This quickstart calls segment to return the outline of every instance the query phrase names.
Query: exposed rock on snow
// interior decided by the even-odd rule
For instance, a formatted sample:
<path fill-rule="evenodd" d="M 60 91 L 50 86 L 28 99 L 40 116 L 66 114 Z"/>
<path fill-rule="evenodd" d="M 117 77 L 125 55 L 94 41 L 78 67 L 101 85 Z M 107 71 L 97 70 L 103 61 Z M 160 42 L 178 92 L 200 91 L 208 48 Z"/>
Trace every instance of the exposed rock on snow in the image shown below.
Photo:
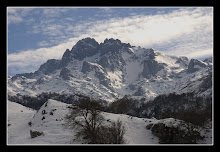
<path fill-rule="evenodd" d="M 155 76 L 156 73 L 162 69 L 163 69 L 164 65 L 160 63 L 156 62 L 158 61 L 152 60 L 144 60 L 144 64 L 143 75 L 145 78 L 150 78 L 151 76 Z"/>
<path fill-rule="evenodd" d="M 208 65 L 203 62 L 195 59 L 191 59 L 189 63 L 187 71 L 188 73 L 192 73 L 197 71 L 201 68 L 204 68 Z"/>
<path fill-rule="evenodd" d="M 72 75 L 70 70 L 66 68 L 62 68 L 61 72 L 60 73 L 60 77 L 64 79 L 65 80 L 70 80 L 72 76 L 73 78 L 73 75 Z"/>

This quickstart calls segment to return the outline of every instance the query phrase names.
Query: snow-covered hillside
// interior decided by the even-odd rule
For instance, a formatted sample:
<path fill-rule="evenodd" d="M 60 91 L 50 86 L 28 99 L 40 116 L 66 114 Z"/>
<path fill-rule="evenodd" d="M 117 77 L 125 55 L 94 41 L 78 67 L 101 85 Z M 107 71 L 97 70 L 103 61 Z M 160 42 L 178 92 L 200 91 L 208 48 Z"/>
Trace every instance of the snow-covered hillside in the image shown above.
<path fill-rule="evenodd" d="M 31 110 L 16 103 L 8 101 L 8 110 L 9 108 L 8 116 L 8 120 L 9 124 L 11 124 L 8 128 L 8 144 L 80 144 L 84 141 L 79 141 L 73 140 L 74 138 L 75 130 L 71 130 L 66 127 L 64 117 L 68 112 L 68 108 L 69 104 L 67 104 L 54 100 L 49 99 L 38 111 Z M 118 118 L 124 122 L 126 127 L 126 132 L 125 137 L 128 144 L 158 144 L 158 138 L 151 134 L 151 131 L 147 130 L 146 126 L 150 120 L 150 119 L 133 118 L 127 115 L 123 115 L 107 113 L 103 112 L 102 114 L 106 120 L 111 121 L 116 121 Z M 30 130 L 36 130 L 44 133 L 44 135 L 35 138 L 31 138 L 30 134 Z M 31 122 L 31 126 L 29 126 L 28 122 Z M 16 107 L 20 107 L 18 108 L 15 110 Z"/>
<path fill-rule="evenodd" d="M 8 113 L 7 117 L 8 123 L 7 121 L 8 129 L 8 135 L 7 133 L 8 139 L 8 144 L 25 144 L 28 142 L 25 142 L 30 138 L 28 122 L 31 120 L 36 112 L 36 111 L 29 108 L 23 106 L 19 104 L 9 101 L 7 102 L 8 106 Z M 26 138 L 27 140 L 25 140 Z"/>
<path fill-rule="evenodd" d="M 71 50 L 67 49 L 64 53 L 61 60 L 52 59 L 41 65 L 39 69 L 33 73 L 19 74 L 11 78 L 8 78 L 8 94 L 13 96 L 19 93 L 20 94 L 35 96 L 43 92 L 54 92 L 62 94 L 82 94 L 88 96 L 100 98 L 108 101 L 112 101 L 123 96 L 128 94 L 137 97 L 141 96 L 147 99 L 153 98 L 160 94 L 165 94 L 174 92 L 178 93 L 191 92 L 195 92 L 199 95 L 211 95 L 212 91 L 210 84 L 213 81 L 207 81 L 208 83 L 199 91 L 197 90 L 201 85 L 206 77 L 212 73 L 212 64 L 211 60 L 206 60 L 202 61 L 194 59 L 189 60 L 188 58 L 172 56 L 158 51 L 154 49 L 148 49 L 132 46 L 129 44 L 123 43 L 117 39 L 107 39 L 102 43 L 98 44 L 93 38 L 85 38 L 76 43 Z M 191 83 L 194 87 L 188 87 Z"/>
<path fill-rule="evenodd" d="M 64 116 L 68 113 L 70 105 L 55 100 L 49 99 L 38 111 L 32 110 L 15 103 L 8 101 L 8 144 L 62 144 L 80 144 L 84 142 L 82 141 L 74 140 L 76 131 L 70 129 L 65 125 L 65 121 Z M 142 118 L 132 117 L 127 115 L 121 114 L 115 114 L 103 112 L 101 113 L 105 119 L 105 124 L 115 121 L 119 119 L 123 122 L 125 126 L 126 132 L 124 136 L 127 144 L 158 144 L 158 137 L 154 136 L 150 130 L 146 129 L 146 126 L 150 124 L 163 123 L 167 125 L 177 125 L 180 121 L 172 118 L 162 119 L 162 120 Z M 212 132 L 210 131 L 204 135 L 207 137 L 199 143 L 211 144 L 212 141 L 211 136 Z M 31 139 L 30 130 L 35 131 L 43 132 L 43 135 Z"/>

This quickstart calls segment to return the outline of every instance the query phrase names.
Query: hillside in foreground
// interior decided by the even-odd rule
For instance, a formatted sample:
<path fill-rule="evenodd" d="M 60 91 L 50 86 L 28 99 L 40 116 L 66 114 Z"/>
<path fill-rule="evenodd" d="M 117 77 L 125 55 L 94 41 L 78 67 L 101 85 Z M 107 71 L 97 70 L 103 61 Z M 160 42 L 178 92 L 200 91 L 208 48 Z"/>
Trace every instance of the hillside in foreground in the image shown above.
<path fill-rule="evenodd" d="M 8 144 L 71 144 L 81 144 L 85 142 L 82 140 L 74 140 L 76 131 L 69 128 L 65 125 L 65 115 L 68 114 L 70 104 L 66 104 L 55 100 L 50 99 L 37 111 L 30 109 L 13 102 L 9 101 L 8 102 Z M 159 124 L 161 123 L 169 127 L 174 126 L 178 126 L 182 121 L 172 118 L 168 118 L 159 120 L 155 119 L 139 118 L 123 114 L 115 114 L 104 112 L 100 113 L 104 116 L 104 122 L 106 125 L 110 122 L 114 122 L 119 118 L 123 122 L 125 126 L 126 132 L 124 136 L 126 140 L 126 144 L 159 144 L 159 138 L 152 133 L 153 132 L 145 127 L 153 124 Z M 200 132 L 206 137 L 202 140 L 198 140 L 197 143 L 206 144 L 212 144 L 212 132 L 211 128 L 200 130 Z M 44 134 L 31 139 L 30 130 L 36 130 Z"/>

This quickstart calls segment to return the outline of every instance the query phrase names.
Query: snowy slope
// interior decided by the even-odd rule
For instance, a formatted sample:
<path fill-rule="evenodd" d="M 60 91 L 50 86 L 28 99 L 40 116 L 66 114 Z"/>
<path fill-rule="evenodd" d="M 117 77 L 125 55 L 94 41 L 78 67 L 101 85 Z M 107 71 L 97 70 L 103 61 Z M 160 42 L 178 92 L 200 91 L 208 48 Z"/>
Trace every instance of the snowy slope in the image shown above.
<path fill-rule="evenodd" d="M 80 144 L 84 142 L 75 140 L 74 141 L 74 136 L 77 130 L 72 130 L 66 127 L 64 117 L 68 112 L 68 107 L 71 105 L 54 100 L 50 99 L 37 111 L 35 111 L 24 107 L 16 103 L 8 102 L 8 121 L 11 125 L 8 128 L 8 144 L 41 144 Z M 179 121 L 172 118 L 162 119 L 162 120 L 142 118 L 132 117 L 127 115 L 121 114 L 115 114 L 103 112 L 101 113 L 104 117 L 104 124 L 108 126 L 109 122 L 117 121 L 117 119 L 121 120 L 125 126 L 126 132 L 124 136 L 127 144 L 158 144 L 158 137 L 154 136 L 150 130 L 146 129 L 146 126 L 150 124 L 161 123 L 167 124 L 178 125 Z M 30 130 L 36 130 L 44 133 L 45 134 L 34 138 L 30 138 Z M 207 137 L 204 141 L 200 141 L 200 143 L 211 144 L 211 131 L 206 135 Z M 28 125 L 28 122 L 32 122 L 31 126 Z M 43 116 L 45 119 L 42 120 Z"/>
<path fill-rule="evenodd" d="M 84 141 L 73 141 L 75 132 L 75 130 L 71 130 L 66 127 L 64 119 L 65 115 L 68 114 L 68 107 L 70 105 L 54 100 L 50 99 L 37 111 L 31 110 L 20 105 L 9 101 L 8 106 L 9 111 L 8 114 L 8 121 L 12 125 L 8 127 L 8 144 L 80 144 Z M 124 123 L 127 130 L 125 136 L 127 144 L 158 144 L 158 138 L 151 134 L 151 131 L 147 130 L 146 127 L 150 119 L 133 118 L 127 115 L 123 115 L 107 113 L 103 112 L 102 114 L 106 120 L 115 121 L 119 118 Z M 30 137 L 30 130 L 35 130 L 40 131 L 44 133 L 44 135 L 33 138 Z M 32 122 L 31 126 L 28 125 L 28 122 Z M 42 120 L 43 116 L 45 119 Z M 105 123 L 108 124 L 108 121 Z"/>
<path fill-rule="evenodd" d="M 71 105 L 69 105 L 55 100 L 50 99 L 37 111 L 30 110 L 16 103 L 9 102 L 8 106 L 9 110 L 8 119 L 12 125 L 8 127 L 8 144 L 80 144 L 84 141 L 79 141 L 73 140 L 74 138 L 75 130 L 72 131 L 65 126 L 64 116 L 69 113 L 67 107 Z M 152 135 L 150 131 L 146 129 L 147 121 L 149 122 L 149 119 L 133 118 L 127 115 L 123 115 L 107 113 L 103 112 L 102 114 L 106 120 L 115 121 L 119 118 L 124 123 L 127 130 L 125 136 L 127 144 L 158 144 L 158 138 Z M 35 130 L 40 131 L 44 133 L 44 135 L 33 138 L 30 137 L 30 130 Z M 19 110 L 23 110 L 24 113 L 28 113 L 26 118 Z M 28 122 L 32 121 L 32 126 L 28 126 Z M 18 111 L 13 111 L 17 107 L 23 107 L 16 110 Z M 46 118 L 42 120 L 43 116 Z M 16 117 L 16 122 L 14 121 Z M 108 124 L 108 121 L 105 122 Z"/>
<path fill-rule="evenodd" d="M 151 131 L 146 129 L 146 126 L 151 122 L 157 122 L 158 120 L 151 119 L 141 118 L 134 117 L 122 114 L 103 113 L 104 117 L 109 120 L 113 122 L 113 121 L 117 121 L 117 119 L 121 120 L 124 124 L 125 126 L 126 132 L 124 136 L 127 144 L 158 144 L 159 141 L 157 137 L 152 134 Z"/>
<path fill-rule="evenodd" d="M 72 131 L 67 128 L 63 126 L 64 122 L 64 116 L 68 113 L 68 109 L 65 107 L 69 105 L 57 101 L 51 100 L 50 99 L 47 103 L 47 107 L 45 107 L 46 103 L 45 103 L 39 111 L 31 110 L 16 103 L 15 103 L 8 101 L 8 123 L 12 124 L 8 127 L 8 144 L 63 144 L 70 144 L 73 135 Z M 32 130 L 43 131 L 44 135 L 36 137 L 37 138 L 31 138 L 30 134 L 30 130 Z M 42 116 L 42 111 L 45 110 L 48 112 L 53 112 L 53 115 L 50 115 L 50 113 L 46 114 Z M 31 126 L 27 123 L 32 122 Z M 42 120 L 41 120 L 43 116 L 46 118 Z M 23 112 L 20 111 L 22 110 Z"/>
<path fill-rule="evenodd" d="M 24 144 L 28 142 L 24 139 L 28 139 L 27 140 L 30 138 L 28 122 L 31 120 L 36 111 L 28 108 L 16 103 L 9 101 L 8 102 L 8 119 L 7 117 L 8 123 L 8 130 L 7 128 L 8 134 L 8 144 Z"/>

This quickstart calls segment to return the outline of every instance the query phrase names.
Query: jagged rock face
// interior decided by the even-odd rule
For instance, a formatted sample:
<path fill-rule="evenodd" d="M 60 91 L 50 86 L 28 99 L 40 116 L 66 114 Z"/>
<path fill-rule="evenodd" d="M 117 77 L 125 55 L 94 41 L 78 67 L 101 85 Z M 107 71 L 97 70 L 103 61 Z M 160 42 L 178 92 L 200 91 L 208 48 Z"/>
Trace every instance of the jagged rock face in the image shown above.
<path fill-rule="evenodd" d="M 207 63 L 212 63 L 212 58 L 207 58 L 203 61 Z"/>
<path fill-rule="evenodd" d="M 85 57 L 89 57 L 94 55 L 98 53 L 98 46 L 99 46 L 98 42 L 95 41 L 95 39 L 88 38 L 84 38 L 86 39 L 83 39 L 77 42 L 75 46 L 73 47 L 71 51 L 73 58 L 80 60 L 84 59 Z"/>
<path fill-rule="evenodd" d="M 188 64 L 188 58 L 186 57 L 181 57 L 175 62 L 178 63 L 179 63 L 185 66 L 188 66 L 187 62 Z"/>
<path fill-rule="evenodd" d="M 197 91 L 201 93 L 207 90 L 210 90 L 210 95 L 212 95 L 211 88 L 212 90 L 212 72 L 210 72 L 203 80 L 202 82 L 199 86 L 199 90 Z"/>
<path fill-rule="evenodd" d="M 47 62 L 40 66 L 39 71 L 38 69 L 37 73 L 41 73 L 46 74 L 46 75 L 51 73 L 59 68 L 60 62 L 60 60 L 52 59 L 48 60 Z"/>
<path fill-rule="evenodd" d="M 111 86 L 110 85 L 110 81 L 103 72 L 101 72 L 99 71 L 95 73 L 95 75 L 99 80 L 100 84 L 101 84 L 111 90 L 113 90 Z"/>
<path fill-rule="evenodd" d="M 150 77 L 155 75 L 156 73 L 162 69 L 163 69 L 164 65 L 155 61 L 156 60 L 145 60 L 144 63 L 143 73 L 142 73 L 145 78 L 150 78 Z"/>
<path fill-rule="evenodd" d="M 187 72 L 189 73 L 193 73 L 199 70 L 200 67 L 205 68 L 206 66 L 206 64 L 201 61 L 195 59 L 191 59 L 188 66 Z"/>
<path fill-rule="evenodd" d="M 92 63 L 85 61 L 83 64 L 81 72 L 85 73 L 83 74 L 88 74 L 92 71 L 96 72 L 94 74 L 94 76 L 98 78 L 100 84 L 101 84 L 109 89 L 113 90 L 112 89 L 110 85 L 110 81 L 107 77 L 107 75 L 106 71 L 103 67 L 96 63 Z"/>
<path fill-rule="evenodd" d="M 127 48 L 131 48 L 131 45 L 128 43 L 123 43 L 119 40 L 117 39 L 115 40 L 111 38 L 112 39 L 105 39 L 104 43 L 101 43 L 99 46 L 99 43 L 94 40 L 96 39 L 90 38 L 86 38 L 77 42 L 76 45 L 74 45 L 71 51 L 68 48 L 65 52 L 63 56 L 59 67 L 61 68 L 67 65 L 71 60 L 75 59 L 79 60 L 83 60 L 85 57 L 89 57 L 94 55 L 100 52 L 101 56 L 104 58 L 100 59 L 100 64 L 105 67 L 103 68 L 108 68 L 108 63 L 104 60 L 108 58 L 102 56 L 108 53 L 114 54 L 118 54 L 122 48 L 124 52 L 125 51 L 129 52 L 129 49 Z"/>
<path fill-rule="evenodd" d="M 61 60 L 59 67 L 61 68 L 66 66 L 71 60 L 71 53 L 69 49 L 67 49 L 64 53 Z"/>
<path fill-rule="evenodd" d="M 91 67 L 89 63 L 90 62 L 85 61 L 84 63 L 83 61 L 83 64 L 81 72 L 86 73 L 91 71 Z"/>
<path fill-rule="evenodd" d="M 31 72 L 31 73 L 17 74 L 10 79 L 13 81 L 14 81 L 18 78 L 23 77 L 21 76 L 28 78 L 32 78 L 34 75 L 35 74 Z"/>
<path fill-rule="evenodd" d="M 61 68 L 66 66 L 70 61 L 74 59 L 78 60 L 82 60 L 86 57 L 89 57 L 94 55 L 98 53 L 98 46 L 99 46 L 98 42 L 94 41 L 96 40 L 92 38 L 86 38 L 81 40 L 80 40 L 75 44 L 77 45 L 74 45 L 71 51 L 68 48 L 65 52 L 62 57 L 62 59 L 59 67 Z"/>
<path fill-rule="evenodd" d="M 101 43 L 99 47 L 101 55 L 101 56 L 109 52 L 113 53 L 111 54 L 116 54 L 120 52 L 118 51 L 124 47 L 127 48 L 129 48 L 132 46 L 128 43 L 129 44 L 123 43 L 119 40 L 117 39 L 115 40 L 111 38 L 112 39 L 105 39 L 104 43 Z"/>
<path fill-rule="evenodd" d="M 183 93 L 197 90 L 198 95 L 208 91 L 206 94 L 210 94 L 212 83 L 211 84 L 212 75 L 207 76 L 212 70 L 212 63 L 210 63 L 210 59 L 204 62 L 194 59 L 188 60 L 188 58 L 171 56 L 153 49 L 147 49 L 139 47 L 133 47 L 129 44 L 123 43 L 117 39 L 107 39 L 102 43 L 100 44 L 91 38 L 86 38 L 77 42 L 77 43 L 71 50 L 67 49 L 63 55 L 61 60 L 52 59 L 43 64 L 36 72 L 32 73 L 19 74 L 9 79 L 9 90 L 15 94 L 22 92 L 29 93 L 37 92 L 58 91 L 58 93 L 74 92 L 88 96 L 103 97 L 102 99 L 106 99 L 113 100 L 113 97 L 121 97 L 127 94 L 135 96 L 143 96 L 147 99 L 153 98 L 160 94 L 166 93 L 179 92 Z M 204 88 L 199 90 L 198 88 Z"/>
<path fill-rule="evenodd" d="M 100 70 L 104 72 L 105 72 L 105 69 L 100 66 L 100 65 L 96 63 L 92 63 L 85 61 L 84 60 L 83 65 L 81 71 L 82 72 L 86 74 L 87 73 L 88 73 L 93 70 L 96 71 L 100 71 Z"/>
<path fill-rule="evenodd" d="M 212 86 L 212 73 L 210 72 L 204 80 L 202 84 L 201 83 L 201 88 L 205 89 L 213 87 Z"/>
<path fill-rule="evenodd" d="M 107 57 L 105 56 L 104 56 L 99 60 L 99 64 L 104 68 L 109 68 L 110 66 L 110 64 Z"/>
<path fill-rule="evenodd" d="M 72 75 L 70 70 L 66 68 L 62 68 L 62 69 L 59 76 L 62 78 L 64 79 L 62 80 L 70 80 L 72 76 L 73 78 L 73 75 Z"/>
<path fill-rule="evenodd" d="M 110 64 L 110 69 L 111 71 L 115 71 L 116 69 L 123 70 L 123 69 L 125 65 L 126 64 L 124 60 L 120 54 L 115 54 L 111 55 L 108 59 L 108 60 Z"/>

